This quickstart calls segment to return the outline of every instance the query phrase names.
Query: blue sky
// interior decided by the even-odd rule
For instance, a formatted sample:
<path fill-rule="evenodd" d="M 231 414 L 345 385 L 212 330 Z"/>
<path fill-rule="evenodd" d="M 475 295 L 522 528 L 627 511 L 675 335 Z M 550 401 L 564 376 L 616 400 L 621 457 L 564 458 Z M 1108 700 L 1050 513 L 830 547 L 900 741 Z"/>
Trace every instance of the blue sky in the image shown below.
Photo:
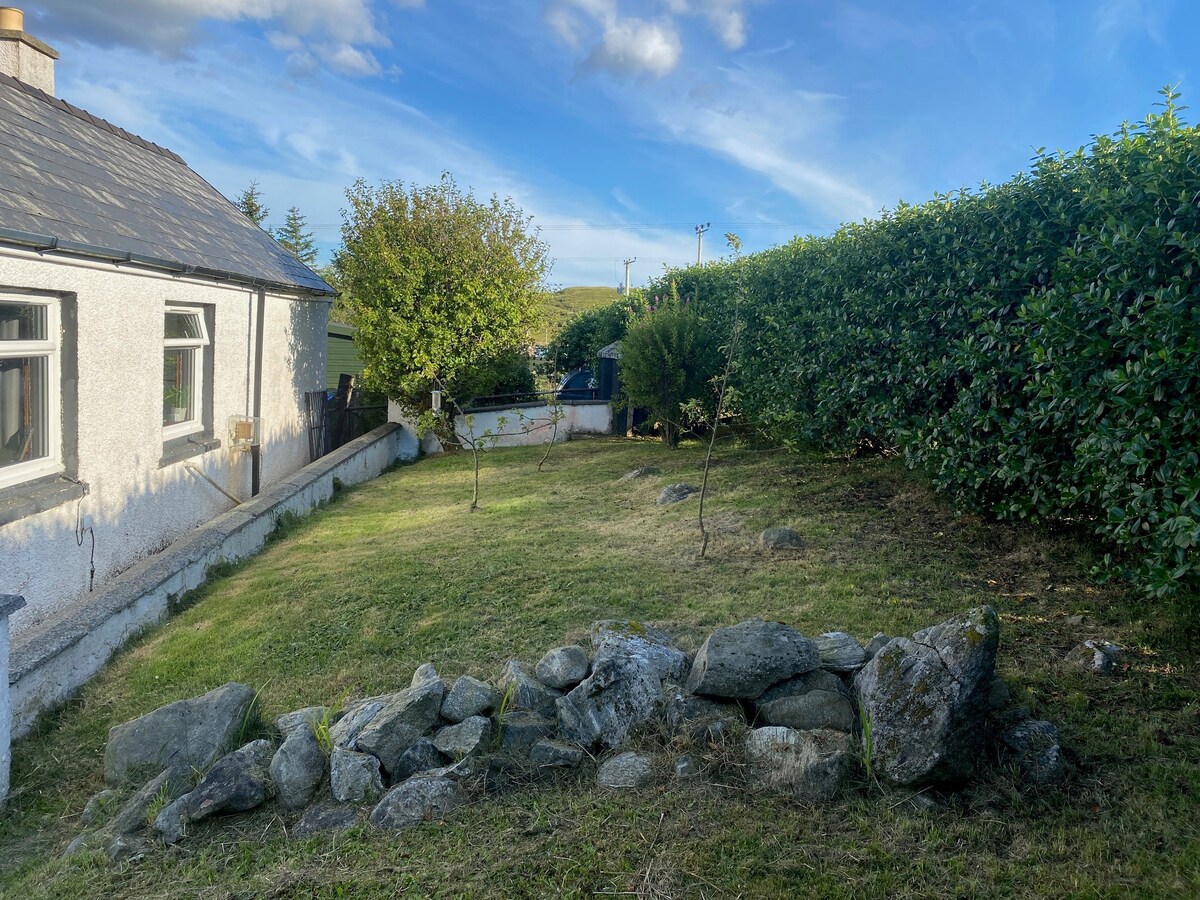
<path fill-rule="evenodd" d="M 511 195 L 539 224 L 555 258 L 553 285 L 618 284 L 623 257 L 636 257 L 634 283 L 696 258 L 695 223 L 710 222 L 705 258 L 725 253 L 723 233 L 735 230 L 751 251 L 868 216 L 901 200 L 918 203 L 936 193 L 1006 179 L 1026 166 L 1036 147 L 1072 149 L 1150 111 L 1161 85 L 1179 82 L 1186 102 L 1200 89 L 1200 3 L 1195 0 L 992 0 L 988 2 L 800 0 L 167 0 L 24 0 L 27 30 L 59 49 L 58 95 L 178 153 L 229 197 L 257 179 L 276 223 L 293 203 L 308 217 L 326 258 L 338 242 L 344 188 L 355 179 L 431 182 L 445 169 L 479 194 Z"/>

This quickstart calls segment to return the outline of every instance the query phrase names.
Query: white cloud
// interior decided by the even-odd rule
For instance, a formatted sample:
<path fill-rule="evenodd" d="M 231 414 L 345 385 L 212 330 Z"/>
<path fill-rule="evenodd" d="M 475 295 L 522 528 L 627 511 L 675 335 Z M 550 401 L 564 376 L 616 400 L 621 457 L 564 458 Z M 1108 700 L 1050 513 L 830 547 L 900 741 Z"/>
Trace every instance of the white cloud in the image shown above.
<path fill-rule="evenodd" d="M 608 71 L 617 75 L 646 75 L 662 77 L 677 69 L 683 50 L 678 19 L 685 17 L 701 17 L 728 50 L 739 50 L 746 44 L 748 28 L 745 5 L 752 0 L 660 0 L 635 4 L 642 17 L 622 15 L 620 0 L 551 0 L 544 13 L 545 21 L 562 42 L 578 53 L 586 51 L 582 62 L 585 69 Z M 651 18 L 645 14 L 657 12 L 661 13 Z"/>
<path fill-rule="evenodd" d="M 368 48 L 390 46 L 390 41 L 378 28 L 371 0 L 47 0 L 44 10 L 33 13 L 39 30 L 45 28 L 45 37 L 64 37 L 102 46 L 127 46 L 147 49 L 166 56 L 185 54 L 205 40 L 200 25 L 205 21 L 235 22 L 254 21 L 269 27 L 268 36 L 274 46 L 290 54 L 288 61 L 291 71 L 309 71 L 319 62 L 338 72 L 353 75 L 376 75 L 382 68 Z M 423 5 L 423 0 L 391 0 L 396 7 L 413 8 Z"/>
<path fill-rule="evenodd" d="M 682 49 L 679 36 L 669 24 L 652 22 L 634 18 L 615 20 L 605 28 L 602 41 L 592 52 L 585 63 L 585 67 L 605 69 L 619 75 L 647 74 L 660 77 L 673 71 L 678 63 Z"/>

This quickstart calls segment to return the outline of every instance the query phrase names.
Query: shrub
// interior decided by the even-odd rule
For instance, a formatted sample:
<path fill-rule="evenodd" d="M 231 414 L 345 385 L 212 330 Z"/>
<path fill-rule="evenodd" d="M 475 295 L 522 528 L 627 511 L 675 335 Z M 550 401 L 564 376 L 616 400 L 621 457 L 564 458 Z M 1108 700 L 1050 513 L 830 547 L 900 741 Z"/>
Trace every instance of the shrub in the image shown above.
<path fill-rule="evenodd" d="M 620 300 L 609 305 L 580 313 L 568 322 L 546 347 L 545 358 L 551 372 L 563 373 L 586 367 L 594 367 L 598 351 L 624 337 L 632 310 L 638 306 L 635 301 Z"/>
<path fill-rule="evenodd" d="M 713 399 L 712 380 L 721 366 L 718 344 L 706 322 L 688 303 L 675 300 L 662 304 L 631 324 L 622 342 L 621 375 L 626 396 L 630 406 L 647 408 L 661 428 L 662 439 L 669 446 L 677 446 L 681 427 L 688 424 L 684 411 L 686 405 L 699 405 L 703 410 L 711 407 Z"/>

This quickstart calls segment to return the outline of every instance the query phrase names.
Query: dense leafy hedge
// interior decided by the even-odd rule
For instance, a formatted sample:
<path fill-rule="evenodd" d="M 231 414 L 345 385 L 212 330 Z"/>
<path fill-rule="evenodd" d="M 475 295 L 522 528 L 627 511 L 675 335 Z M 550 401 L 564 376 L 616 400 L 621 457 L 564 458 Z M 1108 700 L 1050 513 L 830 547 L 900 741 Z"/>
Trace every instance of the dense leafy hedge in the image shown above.
<path fill-rule="evenodd" d="M 1167 91 L 1163 111 L 1073 154 L 1039 155 L 1030 171 L 1004 184 L 936 198 L 920 206 L 902 206 L 874 221 L 844 226 L 830 237 L 804 238 L 743 260 L 671 272 L 650 291 L 665 291 L 670 280 L 699 303 L 713 328 L 724 334 L 736 306 L 747 327 L 738 370 L 743 408 L 750 421 L 783 442 L 839 449 L 897 447 L 958 502 L 1007 518 L 1053 518 L 1089 522 L 1110 544 L 1109 566 L 1158 596 L 1195 594 L 1200 584 L 1200 132 L 1181 123 L 1175 95 Z M 735 268 L 743 265 L 744 299 L 736 301 Z"/>

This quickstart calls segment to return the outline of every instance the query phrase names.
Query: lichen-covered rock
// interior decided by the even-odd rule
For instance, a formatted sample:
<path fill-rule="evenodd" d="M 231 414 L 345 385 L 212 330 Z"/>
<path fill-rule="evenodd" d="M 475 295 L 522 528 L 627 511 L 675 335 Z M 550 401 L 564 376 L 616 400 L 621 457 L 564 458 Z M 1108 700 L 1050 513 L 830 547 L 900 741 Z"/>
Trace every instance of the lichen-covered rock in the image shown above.
<path fill-rule="evenodd" d="M 383 793 L 383 786 L 379 760 L 372 755 L 345 750 L 335 747 L 330 758 L 330 791 L 335 800 L 343 802 L 372 802 Z"/>
<path fill-rule="evenodd" d="M 396 694 L 368 698 L 355 702 L 340 714 L 338 721 L 331 729 L 331 736 L 334 746 L 344 749 L 353 750 L 358 737 Z"/>
<path fill-rule="evenodd" d="M 576 646 L 566 646 L 549 650 L 535 666 L 535 674 L 538 680 L 548 687 L 558 690 L 568 690 L 576 686 L 586 678 L 590 669 L 590 661 L 587 653 L 583 648 Z"/>
<path fill-rule="evenodd" d="M 841 678 L 823 669 L 816 669 L 770 686 L 756 701 L 756 706 L 760 707 L 769 702 L 788 697 L 800 696 L 815 690 L 840 693 L 848 697 L 851 695 L 849 689 Z"/>
<path fill-rule="evenodd" d="M 553 716 L 555 712 L 555 702 L 562 692 L 548 687 L 536 678 L 528 674 L 520 660 L 511 659 L 506 662 L 498 681 L 498 688 L 502 696 L 509 696 L 509 708 L 529 710 L 545 716 Z"/>
<path fill-rule="evenodd" d="M 634 752 L 625 752 L 604 762 L 597 773 L 597 781 L 600 786 L 617 789 L 630 789 L 644 787 L 654 782 L 654 776 L 651 757 Z"/>
<path fill-rule="evenodd" d="M 441 710 L 441 716 L 451 723 L 458 723 L 472 716 L 489 714 L 499 708 L 501 700 L 500 694 L 492 685 L 473 677 L 464 675 L 455 680 L 445 697 Z"/>
<path fill-rule="evenodd" d="M 175 766 L 204 771 L 233 746 L 250 713 L 255 694 L 250 686 L 230 682 L 201 696 L 175 702 L 110 729 L 105 756 L 105 781 L 111 787 L 139 784 L 168 768 Z"/>
<path fill-rule="evenodd" d="M 161 798 L 171 802 L 185 793 L 189 785 L 188 772 L 178 767 L 174 767 L 164 771 L 144 785 L 131 796 L 111 820 L 103 828 L 111 835 L 132 834 L 142 830 L 149 824 L 148 814 L 153 804 Z"/>
<path fill-rule="evenodd" d="M 1020 772 L 1027 781 L 1038 786 L 1047 786 L 1061 783 L 1067 776 L 1069 770 L 1060 747 L 1058 730 L 1052 723 L 1040 720 L 1027 719 L 1005 732 L 1001 737 L 1002 744 L 1010 757 L 1017 765 Z"/>
<path fill-rule="evenodd" d="M 999 621 L 994 609 L 985 605 L 906 638 L 895 638 L 876 654 L 854 679 L 862 714 L 868 719 L 873 769 L 884 779 L 897 785 L 917 785 L 964 779 L 974 773 L 987 738 L 988 693 L 994 676 L 994 663 L 999 640 Z"/>
<path fill-rule="evenodd" d="M 174 845 L 186 837 L 188 825 L 188 808 L 190 801 L 190 793 L 180 796 L 162 808 L 151 826 L 165 845 Z"/>
<path fill-rule="evenodd" d="M 529 757 L 531 763 L 540 768 L 575 768 L 582 762 L 584 754 L 581 749 L 561 743 L 543 739 L 539 741 L 531 748 Z"/>
<path fill-rule="evenodd" d="M 660 630 L 641 622 L 630 620 L 600 620 L 591 626 L 591 638 L 595 652 L 593 666 L 605 657 L 629 657 L 641 659 L 652 668 L 658 678 L 681 682 L 687 677 L 691 664 L 688 654 L 678 646 L 671 636 Z"/>
<path fill-rule="evenodd" d="M 382 829 L 396 831 L 423 823 L 442 819 L 448 813 L 467 802 L 467 796 L 458 783 L 448 778 L 435 776 L 417 775 L 391 789 L 380 801 L 370 814 L 370 824 Z"/>
<path fill-rule="evenodd" d="M 863 666 L 866 660 L 865 650 L 854 637 L 844 632 L 831 632 L 820 635 L 814 639 L 820 654 L 822 668 L 834 672 L 844 673 L 855 672 Z"/>
<path fill-rule="evenodd" d="M 798 550 L 802 548 L 803 544 L 801 537 L 794 529 L 785 527 L 769 527 L 761 533 L 759 541 L 762 548 L 768 550 Z"/>
<path fill-rule="evenodd" d="M 684 500 L 690 496 L 698 492 L 699 489 L 688 483 L 677 483 L 666 486 L 660 493 L 656 501 L 656 505 L 662 506 L 675 504 Z"/>
<path fill-rule="evenodd" d="M 492 723 L 488 718 L 481 716 L 472 716 L 457 724 L 444 727 L 437 732 L 433 739 L 433 744 L 439 752 L 452 759 L 459 760 L 485 752 L 489 748 L 492 738 Z"/>
<path fill-rule="evenodd" d="M 297 727 L 289 733 L 271 760 L 270 771 L 279 803 L 286 809 L 299 809 L 309 804 L 325 774 L 326 758 L 311 730 L 306 727 Z"/>
<path fill-rule="evenodd" d="M 197 821 L 216 814 L 242 812 L 259 806 L 267 799 L 271 786 L 269 767 L 274 749 L 269 741 L 259 739 L 221 758 L 200 781 L 189 795 L 188 816 L 191 821 Z"/>
<path fill-rule="evenodd" d="M 781 623 L 752 619 L 730 627 L 718 629 L 709 636 L 696 654 L 686 686 L 690 693 L 738 699 L 755 699 L 773 684 L 820 667 L 820 657 L 816 644 L 792 628 Z"/>
<path fill-rule="evenodd" d="M 664 698 L 662 680 L 653 666 L 645 658 L 614 653 L 598 653 L 590 676 L 565 696 L 559 699 L 557 708 L 560 734 L 567 740 L 584 747 L 599 745 L 612 749 L 623 745 L 632 729 L 654 716 L 658 705 Z"/>
<path fill-rule="evenodd" d="M 1122 655 L 1122 649 L 1119 645 L 1101 640 L 1087 640 L 1073 648 L 1066 656 L 1065 661 L 1074 667 L 1089 673 L 1108 676 L 1114 673 Z"/>
<path fill-rule="evenodd" d="M 707 742 L 705 738 L 711 726 L 718 723 L 724 726 L 745 723 L 741 707 L 733 703 L 722 703 L 690 694 L 681 686 L 672 682 L 664 682 L 663 687 L 664 696 L 660 706 L 662 720 L 669 734 L 674 737 L 687 736 L 696 741 Z"/>
<path fill-rule="evenodd" d="M 397 770 L 400 759 L 404 752 L 436 725 L 444 697 L 444 686 L 439 678 L 420 681 L 416 686 L 393 695 L 384 706 L 359 733 L 354 746 L 358 751 L 368 753 L 378 758 L 384 771 L 391 775 Z"/>
<path fill-rule="evenodd" d="M 295 839 L 302 839 L 316 834 L 349 829 L 357 823 L 358 809 L 351 804 L 325 802 L 316 804 L 308 808 L 290 832 L 290 836 Z"/>
<path fill-rule="evenodd" d="M 554 734 L 556 727 L 555 720 L 527 710 L 516 710 L 505 715 L 500 726 L 500 744 L 503 751 L 510 756 L 515 758 L 528 756 L 533 746 L 539 741 Z"/>
<path fill-rule="evenodd" d="M 801 731 L 823 729 L 829 729 L 848 733 L 853 729 L 856 717 L 853 706 L 848 696 L 841 691 L 813 690 L 803 694 L 784 697 L 756 705 L 760 720 L 770 725 L 784 726 Z"/>
<path fill-rule="evenodd" d="M 434 744 L 433 740 L 427 737 L 422 737 L 404 752 L 401 756 L 396 769 L 391 775 L 392 783 L 398 783 L 417 773 L 436 768 L 444 764 L 445 759 Z"/>
<path fill-rule="evenodd" d="M 417 667 L 411 679 L 410 687 L 417 687 L 426 682 L 440 680 L 440 676 L 432 663 L 424 663 Z"/>
<path fill-rule="evenodd" d="M 769 726 L 752 730 L 746 738 L 745 746 L 750 776 L 766 786 L 809 801 L 828 801 L 834 797 L 848 776 L 853 762 L 850 737 L 843 733 L 829 730 L 799 731 L 787 727 Z"/>

